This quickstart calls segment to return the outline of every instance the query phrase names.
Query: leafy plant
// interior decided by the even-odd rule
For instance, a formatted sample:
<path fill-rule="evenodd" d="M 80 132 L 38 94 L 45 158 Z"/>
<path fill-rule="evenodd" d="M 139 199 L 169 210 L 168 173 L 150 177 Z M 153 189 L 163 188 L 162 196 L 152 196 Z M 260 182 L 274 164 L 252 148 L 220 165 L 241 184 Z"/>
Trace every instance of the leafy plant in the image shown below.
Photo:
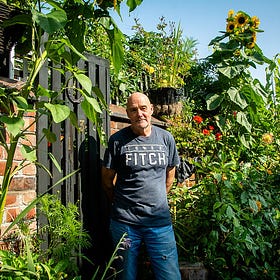
<path fill-rule="evenodd" d="M 129 37 L 128 48 L 131 58 L 129 67 L 141 77 L 143 82 L 143 74 L 149 78 L 149 88 L 168 87 L 181 88 L 184 84 L 184 77 L 188 75 L 188 72 L 193 62 L 192 60 L 194 56 L 196 41 L 193 39 L 187 37 L 183 39 L 183 31 L 180 24 L 176 27 L 174 22 L 167 24 L 163 16 L 159 21 L 156 32 L 146 32 L 137 19 L 135 19 L 135 26 L 133 26 L 135 33 L 133 36 Z"/>
<path fill-rule="evenodd" d="M 258 26 L 257 19 L 240 12 L 235 15 L 231 10 L 227 23 L 227 30 L 224 35 L 213 40 L 214 53 L 200 64 L 195 66 L 189 73 L 199 75 L 190 77 L 187 81 L 190 85 L 189 98 L 184 106 L 183 114 L 169 119 L 171 124 L 169 129 L 175 137 L 180 155 L 191 159 L 195 156 L 200 156 L 200 161 L 194 163 L 196 167 L 195 184 L 191 187 L 178 185 L 169 195 L 178 245 L 180 259 L 192 262 L 202 261 L 209 269 L 209 279 L 278 279 L 280 274 L 279 267 L 279 212 L 278 203 L 280 191 L 279 186 L 280 163 L 279 118 L 279 71 L 277 61 L 266 59 L 256 44 L 255 37 L 251 39 Z M 267 85 L 263 86 L 258 80 L 252 78 L 249 67 L 257 63 L 267 63 Z M 273 76 L 276 87 L 272 90 L 270 81 Z M 243 26 L 237 25 L 243 16 Z M 227 43 L 222 42 L 225 38 L 230 38 Z M 229 27 L 235 21 L 235 27 Z"/>
<path fill-rule="evenodd" d="M 20 230 L 17 239 L 20 244 L 18 253 L 11 250 L 4 250 L 0 251 L 0 257 L 2 264 L 0 269 L 1 273 L 0 279 L 73 279 L 78 275 L 79 269 L 75 261 L 75 257 L 77 257 L 79 250 L 89 245 L 89 235 L 83 231 L 81 222 L 79 220 L 79 216 L 78 207 L 70 202 L 66 207 L 61 202 L 55 195 L 45 195 L 35 201 L 39 202 L 38 208 L 41 214 L 45 216 L 48 222 L 43 228 L 40 228 L 38 233 L 30 231 L 29 225 L 22 221 L 17 224 Z M 43 239 L 39 237 L 47 232 L 49 235 L 49 245 L 46 251 L 42 250 Z"/>
<path fill-rule="evenodd" d="M 228 15 L 226 32 L 221 36 L 216 37 L 209 43 L 213 48 L 213 54 L 208 59 L 211 65 L 215 65 L 215 81 L 219 85 L 214 92 L 208 92 L 205 98 L 207 106 L 207 110 L 212 111 L 216 116 L 217 125 L 219 126 L 223 134 L 227 134 L 227 121 L 229 114 L 235 114 L 237 123 L 239 124 L 239 131 L 238 136 L 242 144 L 249 149 L 253 142 L 251 135 L 254 123 L 259 121 L 257 111 L 258 110 L 266 107 L 271 98 L 272 93 L 269 88 L 270 84 L 265 87 L 256 79 L 253 79 L 250 72 L 250 67 L 256 68 L 256 64 L 272 66 L 273 62 L 265 56 L 257 45 L 256 40 L 256 33 L 262 31 L 258 29 L 259 21 L 256 17 L 249 17 L 246 13 L 239 11 L 235 17 L 232 10 Z M 225 43 L 224 39 L 229 39 Z"/>

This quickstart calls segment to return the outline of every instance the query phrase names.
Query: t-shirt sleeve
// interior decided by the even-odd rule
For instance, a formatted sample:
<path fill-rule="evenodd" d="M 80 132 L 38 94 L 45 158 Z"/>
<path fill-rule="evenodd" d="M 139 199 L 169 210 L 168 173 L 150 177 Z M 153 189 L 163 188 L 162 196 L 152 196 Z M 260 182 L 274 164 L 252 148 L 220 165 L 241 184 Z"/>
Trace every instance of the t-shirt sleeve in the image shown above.
<path fill-rule="evenodd" d="M 169 159 L 168 166 L 171 167 L 179 165 L 180 161 L 180 160 L 176 146 L 175 140 L 174 139 L 172 135 L 170 133 L 170 137 L 169 142 L 170 143 L 169 148 Z"/>
<path fill-rule="evenodd" d="M 105 151 L 103 161 L 103 166 L 107 168 L 114 169 L 115 169 L 114 156 L 115 158 L 114 151 L 114 147 L 113 149 L 114 144 L 114 140 L 113 142 L 111 138 L 108 143 L 108 146 Z"/>

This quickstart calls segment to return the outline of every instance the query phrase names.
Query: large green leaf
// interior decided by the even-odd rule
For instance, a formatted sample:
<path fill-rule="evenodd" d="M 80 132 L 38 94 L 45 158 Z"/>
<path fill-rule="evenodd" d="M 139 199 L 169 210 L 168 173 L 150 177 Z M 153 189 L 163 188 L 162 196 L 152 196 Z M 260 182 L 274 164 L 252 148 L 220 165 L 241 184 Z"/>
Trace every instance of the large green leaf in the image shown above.
<path fill-rule="evenodd" d="M 90 96 L 84 95 L 85 99 L 85 101 L 89 103 L 89 104 L 92 108 L 92 109 L 98 113 L 102 113 L 102 111 L 98 102 L 94 97 Z"/>
<path fill-rule="evenodd" d="M 124 59 L 124 52 L 122 43 L 122 39 L 123 35 L 121 31 L 116 27 L 118 26 L 114 26 L 113 30 L 107 29 L 106 30 L 109 38 L 112 55 L 112 60 L 116 73 L 118 73 L 123 63 Z"/>
<path fill-rule="evenodd" d="M 33 14 L 33 18 L 36 23 L 45 31 L 49 34 L 52 34 L 58 31 L 64 27 L 67 22 L 67 16 L 64 10 L 56 10 L 51 12 L 47 14 L 40 13 L 34 9 Z"/>
<path fill-rule="evenodd" d="M 43 87 L 40 85 L 38 85 L 36 93 L 37 96 L 44 96 L 51 99 L 52 98 L 54 98 L 58 96 L 59 94 L 58 92 L 54 91 L 52 91 Z"/>
<path fill-rule="evenodd" d="M 226 214 L 228 218 L 233 218 L 234 216 L 234 212 L 231 206 L 229 205 L 228 205 L 226 210 Z"/>
<path fill-rule="evenodd" d="M 96 112 L 90 104 L 85 100 L 84 99 L 81 103 L 81 106 L 85 114 L 88 118 L 89 120 L 93 122 L 93 124 L 97 124 L 97 114 Z"/>
<path fill-rule="evenodd" d="M 269 95 L 269 91 L 264 88 L 259 82 L 260 81 L 255 80 L 251 88 L 250 94 L 251 92 L 251 97 L 258 106 L 268 105 L 267 104 Z"/>
<path fill-rule="evenodd" d="M 141 4 L 143 0 L 127 0 L 127 1 L 126 3 L 129 8 L 129 12 L 133 11 L 135 8 Z"/>
<path fill-rule="evenodd" d="M 246 67 L 242 63 L 233 65 L 232 62 L 230 65 L 223 63 L 219 65 L 217 69 L 218 69 L 218 71 L 230 79 L 231 79 L 237 76 L 238 75 L 243 72 Z"/>
<path fill-rule="evenodd" d="M 14 99 L 15 100 L 17 104 L 17 108 L 19 109 L 26 110 L 28 109 L 28 103 L 26 99 L 24 97 L 20 96 L 15 96 Z"/>
<path fill-rule="evenodd" d="M 59 104 L 55 104 L 45 103 L 45 107 L 51 112 L 53 119 L 55 123 L 59 123 L 63 121 L 69 117 L 70 113 L 70 109 L 68 106 Z"/>
<path fill-rule="evenodd" d="M 89 77 L 81 73 L 74 73 L 74 75 L 75 77 L 82 86 L 86 91 L 89 94 L 91 94 L 92 88 L 92 83 Z"/>
<path fill-rule="evenodd" d="M 105 109 L 106 107 L 107 109 L 108 105 L 100 89 L 101 88 L 99 88 L 95 86 L 94 88 L 93 86 L 93 91 L 96 95 L 99 101 Z"/>
<path fill-rule="evenodd" d="M 252 126 L 248 120 L 246 114 L 243 112 L 238 112 L 236 118 L 237 122 L 245 128 L 247 128 L 245 129 L 249 132 L 251 132 L 251 128 Z"/>
<path fill-rule="evenodd" d="M 54 133 L 49 129 L 43 128 L 43 130 L 42 130 L 48 141 L 48 142 L 52 143 L 56 142 L 57 138 L 56 134 Z"/>
<path fill-rule="evenodd" d="M 25 158 L 29 161 L 31 162 L 35 162 L 37 159 L 36 153 L 36 149 L 33 148 L 27 145 L 22 145 L 21 150 L 21 152 L 24 158 Z"/>
<path fill-rule="evenodd" d="M 224 95 L 222 94 L 210 94 L 206 96 L 207 109 L 209 110 L 213 110 L 217 108 L 222 102 L 224 99 Z"/>
<path fill-rule="evenodd" d="M 23 118 L 17 117 L 15 117 L 1 116 L 0 119 L 1 122 L 5 123 L 7 130 L 10 133 L 14 136 L 18 135 L 21 131 L 24 126 L 24 122 Z"/>
<path fill-rule="evenodd" d="M 242 96 L 239 91 L 235 88 L 234 87 L 230 87 L 227 92 L 229 96 L 231 101 L 232 101 L 236 104 L 242 109 L 245 109 L 248 105 L 244 97 L 243 99 Z"/>

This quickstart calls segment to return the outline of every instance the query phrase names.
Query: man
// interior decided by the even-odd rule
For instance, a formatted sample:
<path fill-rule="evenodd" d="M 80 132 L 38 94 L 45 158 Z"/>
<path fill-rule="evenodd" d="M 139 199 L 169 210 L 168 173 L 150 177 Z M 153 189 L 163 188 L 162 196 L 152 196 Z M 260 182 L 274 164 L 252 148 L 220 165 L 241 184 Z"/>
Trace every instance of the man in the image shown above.
<path fill-rule="evenodd" d="M 127 249 L 121 251 L 123 263 L 117 279 L 130 280 L 136 279 L 137 273 L 137 260 L 140 244 L 144 242 L 151 261 L 152 268 L 156 279 L 176 280 L 181 279 L 179 269 L 177 251 L 167 198 L 167 194 L 172 186 L 175 175 L 175 166 L 179 164 L 179 159 L 174 139 L 170 133 L 165 130 L 151 124 L 151 118 L 153 111 L 153 107 L 146 95 L 136 91 L 128 98 L 126 111 L 131 125 L 117 132 L 110 137 L 108 147 L 105 153 L 102 170 L 103 186 L 112 203 L 110 230 L 114 244 L 117 245 L 121 238 L 126 233 L 125 241 Z"/>

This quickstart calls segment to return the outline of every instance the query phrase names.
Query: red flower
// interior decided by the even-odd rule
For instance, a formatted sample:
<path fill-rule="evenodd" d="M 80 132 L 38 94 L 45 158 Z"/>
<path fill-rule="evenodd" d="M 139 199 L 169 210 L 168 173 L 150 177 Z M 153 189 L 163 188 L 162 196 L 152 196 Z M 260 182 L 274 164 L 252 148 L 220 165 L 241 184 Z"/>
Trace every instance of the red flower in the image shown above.
<path fill-rule="evenodd" d="M 214 126 L 209 125 L 209 130 L 214 130 Z"/>
<path fill-rule="evenodd" d="M 215 134 L 216 139 L 217 141 L 221 140 L 222 136 L 222 133 L 219 132 Z"/>
<path fill-rule="evenodd" d="M 202 131 L 204 135 L 210 135 L 210 131 L 207 129 L 203 129 L 203 131 Z"/>
<path fill-rule="evenodd" d="M 193 119 L 196 123 L 200 124 L 203 120 L 204 119 L 200 116 L 194 116 Z"/>
<path fill-rule="evenodd" d="M 233 116 L 236 117 L 237 115 L 237 111 L 233 111 Z"/>

